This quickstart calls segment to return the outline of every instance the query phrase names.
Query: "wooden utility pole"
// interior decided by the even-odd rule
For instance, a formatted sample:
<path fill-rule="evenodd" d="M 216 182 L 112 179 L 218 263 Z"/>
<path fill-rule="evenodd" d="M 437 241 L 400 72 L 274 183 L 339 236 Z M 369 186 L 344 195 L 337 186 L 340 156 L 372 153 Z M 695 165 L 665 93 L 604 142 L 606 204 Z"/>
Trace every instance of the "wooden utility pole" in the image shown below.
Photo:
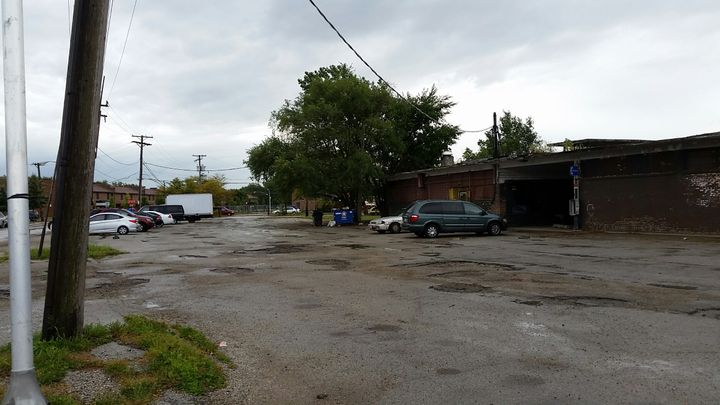
<path fill-rule="evenodd" d="M 60 143 L 56 165 L 56 189 L 53 226 L 42 331 L 43 339 L 77 336 L 82 333 L 84 322 L 84 297 L 88 240 L 88 225 L 94 168 L 99 130 L 102 75 L 104 59 L 109 0 L 75 0 Z"/>
<path fill-rule="evenodd" d="M 136 143 L 140 148 L 140 156 L 139 179 L 139 188 L 138 205 L 141 206 L 143 205 L 142 200 L 143 192 L 142 188 L 143 172 L 143 154 L 144 146 L 151 146 L 152 144 L 144 142 L 145 139 L 152 139 L 152 136 L 138 135 L 132 135 L 132 137 L 141 139 L 138 141 L 132 141 L 132 143 Z"/>
<path fill-rule="evenodd" d="M 202 159 L 208 155 L 203 154 L 199 154 L 197 155 L 192 155 L 197 158 L 193 161 L 197 162 L 198 172 L 198 183 L 202 183 L 202 179 L 203 175 L 204 167 L 202 164 Z"/>

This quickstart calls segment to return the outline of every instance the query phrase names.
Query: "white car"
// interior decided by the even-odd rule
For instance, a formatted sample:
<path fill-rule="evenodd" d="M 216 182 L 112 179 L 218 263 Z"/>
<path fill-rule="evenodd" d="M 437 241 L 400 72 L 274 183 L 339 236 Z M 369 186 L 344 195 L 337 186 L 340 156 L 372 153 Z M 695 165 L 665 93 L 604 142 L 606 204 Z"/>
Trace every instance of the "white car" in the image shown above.
<path fill-rule="evenodd" d="M 128 234 L 130 232 L 142 231 L 142 225 L 138 223 L 138 219 L 115 212 L 104 212 L 93 215 L 89 218 L 89 234 L 112 234 L 116 233 L 122 235 Z"/>
<path fill-rule="evenodd" d="M 390 216 L 384 217 L 370 221 L 369 226 L 370 230 L 383 234 L 389 231 L 391 233 L 397 233 L 401 232 L 402 217 L 398 215 L 394 216 Z"/>
<path fill-rule="evenodd" d="M 293 214 L 300 213 L 300 209 L 293 206 L 287 206 L 286 209 L 285 213 L 288 214 Z M 282 211 L 278 209 L 273 211 L 273 214 L 280 214 L 281 212 Z"/>
<path fill-rule="evenodd" d="M 173 218 L 172 214 L 168 214 L 159 212 L 157 211 L 148 210 L 147 211 L 143 211 L 140 213 L 145 212 L 153 213 L 159 215 L 163 222 L 163 225 L 172 224 L 174 224 L 178 222 Z"/>

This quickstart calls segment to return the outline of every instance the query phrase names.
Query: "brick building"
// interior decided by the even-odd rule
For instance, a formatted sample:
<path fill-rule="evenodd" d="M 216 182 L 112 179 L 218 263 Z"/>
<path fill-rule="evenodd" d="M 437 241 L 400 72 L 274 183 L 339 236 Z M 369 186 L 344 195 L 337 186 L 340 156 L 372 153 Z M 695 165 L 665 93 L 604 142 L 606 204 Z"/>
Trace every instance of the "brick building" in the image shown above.
<path fill-rule="evenodd" d="M 574 187 L 579 191 L 579 225 L 586 230 L 641 232 L 695 232 L 720 234 L 720 132 L 694 136 L 656 141 L 635 141 L 589 140 L 578 142 L 573 150 L 524 157 L 465 162 L 395 175 L 388 180 L 386 200 L 392 212 L 418 199 L 465 199 L 507 216 L 512 225 L 531 225 L 574 224 L 570 212 L 571 201 L 575 200 Z M 575 178 L 570 174 L 573 166 L 577 167 L 579 175 Z"/>

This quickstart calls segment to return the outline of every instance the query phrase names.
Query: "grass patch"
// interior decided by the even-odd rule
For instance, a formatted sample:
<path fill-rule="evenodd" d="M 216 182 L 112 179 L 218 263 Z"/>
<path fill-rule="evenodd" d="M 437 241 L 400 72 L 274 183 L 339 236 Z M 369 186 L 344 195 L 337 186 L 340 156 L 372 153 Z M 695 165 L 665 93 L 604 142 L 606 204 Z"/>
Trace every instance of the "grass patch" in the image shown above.
<path fill-rule="evenodd" d="M 90 244 L 88 247 L 88 257 L 94 259 L 98 260 L 106 257 L 119 255 L 125 253 L 125 252 L 119 250 L 108 246 L 96 245 Z"/>
<path fill-rule="evenodd" d="M 100 369 L 119 383 L 121 388 L 119 393 L 107 393 L 96 399 L 95 404 L 147 404 L 165 389 L 174 389 L 194 395 L 201 395 L 225 386 L 226 379 L 218 361 L 234 367 L 228 357 L 219 352 L 215 344 L 200 332 L 187 326 L 167 324 L 141 316 L 133 315 L 126 317 L 124 322 L 107 325 L 87 325 L 81 337 L 43 341 L 36 336 L 34 340 L 34 357 L 37 376 L 42 388 L 53 404 L 78 404 L 78 399 L 68 393 L 55 389 L 61 382 L 69 370 L 90 369 Z M 134 361 L 141 367 L 135 367 L 129 360 L 102 360 L 90 355 L 93 348 L 112 341 L 116 341 L 145 350 L 145 356 Z M 0 377 L 8 377 L 11 369 L 10 344 L 0 347 Z"/>
<path fill-rule="evenodd" d="M 126 252 L 107 246 L 89 244 L 88 247 L 87 257 L 97 260 L 107 257 L 119 255 Z M 31 248 L 30 257 L 33 260 L 48 260 L 50 253 L 50 246 L 43 248 L 42 256 L 38 257 L 38 248 Z M 2 252 L 0 255 L 0 263 L 8 261 L 9 257 L 7 252 Z"/>

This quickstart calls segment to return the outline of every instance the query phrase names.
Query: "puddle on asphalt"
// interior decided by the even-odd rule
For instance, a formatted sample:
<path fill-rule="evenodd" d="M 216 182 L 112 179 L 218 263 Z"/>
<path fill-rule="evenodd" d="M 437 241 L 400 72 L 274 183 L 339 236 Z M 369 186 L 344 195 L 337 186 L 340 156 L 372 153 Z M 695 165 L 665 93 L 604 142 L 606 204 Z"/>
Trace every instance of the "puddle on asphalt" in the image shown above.
<path fill-rule="evenodd" d="M 306 250 L 305 246 L 301 245 L 287 244 L 277 244 L 277 245 L 265 247 L 255 248 L 250 248 L 232 252 L 238 254 L 256 253 L 275 254 L 282 254 L 297 253 L 302 252 Z"/>
<path fill-rule="evenodd" d="M 256 272 L 254 269 L 245 267 L 220 267 L 218 268 L 211 268 L 207 270 L 215 273 L 232 274 L 248 274 Z"/>
<path fill-rule="evenodd" d="M 370 247 L 370 246 L 359 244 L 337 244 L 333 246 L 339 247 L 343 247 L 348 248 L 355 250 L 362 249 L 366 249 Z"/>
<path fill-rule="evenodd" d="M 464 283 L 450 282 L 437 285 L 433 285 L 428 288 L 443 292 L 466 293 L 476 293 L 483 292 L 491 290 L 491 288 L 484 286 L 480 284 L 472 283 Z"/>
<path fill-rule="evenodd" d="M 699 288 L 695 286 L 679 285 L 665 284 L 655 283 L 650 283 L 649 286 L 672 289 L 689 290 L 696 290 Z"/>
<path fill-rule="evenodd" d="M 333 270 L 339 271 L 346 270 L 350 263 L 349 261 L 341 259 L 336 259 L 330 258 L 328 259 L 318 259 L 310 260 L 306 261 L 307 264 L 316 265 L 327 266 L 331 266 Z M 326 270 L 328 269 L 323 269 Z"/>
<path fill-rule="evenodd" d="M 461 373 L 461 371 L 457 369 L 451 368 L 439 368 L 435 370 L 438 375 L 456 375 Z"/>

